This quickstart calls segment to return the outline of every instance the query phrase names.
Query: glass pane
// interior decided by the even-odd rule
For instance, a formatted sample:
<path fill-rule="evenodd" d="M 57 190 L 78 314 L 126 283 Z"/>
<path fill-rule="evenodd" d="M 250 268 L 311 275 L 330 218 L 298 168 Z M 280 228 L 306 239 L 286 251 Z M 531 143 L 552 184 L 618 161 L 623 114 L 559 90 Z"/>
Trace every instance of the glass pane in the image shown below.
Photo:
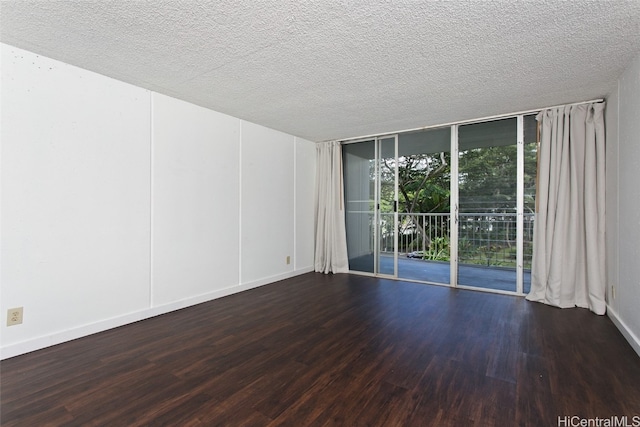
<path fill-rule="evenodd" d="M 349 269 L 356 271 L 374 273 L 375 262 L 374 255 L 374 209 L 376 184 L 375 179 L 375 140 L 357 143 L 347 144 L 342 147 L 343 157 L 343 166 L 345 197 L 345 213 L 348 255 L 349 259 Z"/>
<path fill-rule="evenodd" d="M 524 215 L 523 246 L 524 288 L 523 286 L 524 293 L 529 293 L 531 284 L 531 268 L 533 248 L 533 230 L 535 217 L 536 201 L 537 165 L 538 141 L 537 122 L 534 115 L 524 116 Z"/>
<path fill-rule="evenodd" d="M 445 284 L 450 284 L 450 248 L 449 244 L 450 214 L 450 127 L 438 129 L 433 129 L 399 135 L 398 149 L 399 189 L 398 195 L 399 203 L 398 237 L 399 247 L 398 276 L 402 278 Z"/>
<path fill-rule="evenodd" d="M 517 169 L 517 118 L 459 126 L 459 251 L 458 284 L 463 285 L 512 291 L 516 291 L 516 261 L 517 247 L 516 243 Z"/>
<path fill-rule="evenodd" d="M 380 178 L 380 190 L 379 201 L 380 205 L 379 216 L 379 261 L 378 272 L 382 274 L 391 275 L 395 275 L 394 250 L 395 237 L 394 214 L 393 204 L 395 197 L 395 137 L 380 139 L 380 146 L 379 150 L 380 154 L 379 168 Z"/>

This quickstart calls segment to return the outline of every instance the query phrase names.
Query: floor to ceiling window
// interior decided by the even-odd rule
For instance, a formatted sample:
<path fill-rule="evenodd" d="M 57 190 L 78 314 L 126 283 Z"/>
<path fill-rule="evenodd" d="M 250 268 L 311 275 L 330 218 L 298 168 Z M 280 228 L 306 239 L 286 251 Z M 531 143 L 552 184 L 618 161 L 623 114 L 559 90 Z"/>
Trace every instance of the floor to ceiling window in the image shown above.
<path fill-rule="evenodd" d="M 518 161 L 517 138 L 517 118 L 500 120 L 459 126 L 458 133 L 458 285 L 477 286 L 516 292 L 517 284 L 516 260 L 517 256 L 517 175 Z"/>
<path fill-rule="evenodd" d="M 397 244 L 397 157 L 397 137 L 394 135 L 377 138 L 343 146 L 343 177 L 345 194 L 347 245 L 350 270 L 367 273 L 397 277 L 398 253 L 395 249 Z"/>
<path fill-rule="evenodd" d="M 531 248 L 535 203 L 537 139 L 535 117 L 528 115 L 489 121 L 413 131 L 343 144 L 347 236 L 350 270 L 359 272 L 422 282 L 491 289 L 504 292 L 527 293 L 530 285 Z"/>
<path fill-rule="evenodd" d="M 398 188 L 399 226 L 398 230 L 399 248 L 398 278 L 445 284 L 450 284 L 450 217 L 451 129 L 446 127 L 399 134 L 398 162 L 399 170 Z"/>
<path fill-rule="evenodd" d="M 343 176 L 345 199 L 345 216 L 347 239 L 347 248 L 349 260 L 349 267 L 351 271 L 370 273 L 376 273 L 376 260 L 377 254 L 374 242 L 376 233 L 377 213 L 377 187 L 378 183 L 376 161 L 377 156 L 376 149 L 376 139 L 345 145 L 343 147 Z"/>

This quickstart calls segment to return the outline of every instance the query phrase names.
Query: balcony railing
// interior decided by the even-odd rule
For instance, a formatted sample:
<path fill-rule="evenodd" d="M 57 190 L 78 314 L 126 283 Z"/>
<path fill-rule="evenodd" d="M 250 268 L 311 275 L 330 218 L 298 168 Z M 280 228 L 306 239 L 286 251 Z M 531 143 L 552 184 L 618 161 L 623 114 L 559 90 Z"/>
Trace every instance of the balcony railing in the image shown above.
<path fill-rule="evenodd" d="M 517 213 L 459 213 L 458 250 L 460 263 L 492 266 L 515 267 L 516 259 L 516 230 Z M 413 257 L 439 261 L 448 261 L 450 256 L 449 238 L 451 223 L 449 213 L 398 213 L 398 250 L 402 257 L 410 253 Z M 393 252 L 393 213 L 381 213 L 380 248 L 381 252 Z M 524 218 L 524 269 L 530 269 L 531 265 L 534 213 L 525 213 Z"/>

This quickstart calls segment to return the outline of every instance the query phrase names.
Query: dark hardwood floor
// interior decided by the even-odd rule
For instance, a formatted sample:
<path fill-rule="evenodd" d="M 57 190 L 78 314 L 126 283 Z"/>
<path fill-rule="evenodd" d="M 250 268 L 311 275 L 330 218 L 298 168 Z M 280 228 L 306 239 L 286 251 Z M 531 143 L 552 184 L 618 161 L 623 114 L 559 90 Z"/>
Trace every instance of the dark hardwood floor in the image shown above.
<path fill-rule="evenodd" d="M 492 426 L 558 426 L 558 416 L 601 417 L 640 416 L 640 359 L 609 320 L 582 309 L 560 310 L 515 297 L 348 275 L 327 276 L 312 273 L 6 360 L 1 362 L 1 426 L 127 426 L 146 425 L 169 426 L 322 426 L 326 425 L 427 426 L 471 425 Z"/>

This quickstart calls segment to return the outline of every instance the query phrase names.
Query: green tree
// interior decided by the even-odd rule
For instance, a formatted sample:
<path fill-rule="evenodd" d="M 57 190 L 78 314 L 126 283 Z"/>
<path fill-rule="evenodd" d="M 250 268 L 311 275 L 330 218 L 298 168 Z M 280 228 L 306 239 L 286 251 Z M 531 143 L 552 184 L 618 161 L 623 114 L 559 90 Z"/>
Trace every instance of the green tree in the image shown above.
<path fill-rule="evenodd" d="M 459 158 L 460 177 L 459 182 L 460 208 L 460 238 L 470 242 L 469 251 L 460 258 L 472 262 L 476 260 L 485 260 L 487 264 L 498 264 L 511 261 L 516 237 L 517 171 L 517 145 L 474 148 L 461 151 Z M 525 172 L 524 176 L 525 200 L 525 212 L 533 213 L 535 206 L 535 195 L 537 152 L 537 144 L 525 144 L 524 151 Z"/>
<path fill-rule="evenodd" d="M 405 214 L 420 213 L 449 212 L 450 180 L 450 157 L 448 152 L 429 154 L 418 154 L 398 157 L 398 182 L 399 202 L 398 211 Z M 423 242 L 425 247 L 429 247 L 431 242 L 430 235 L 436 230 L 429 230 L 429 225 L 420 220 L 418 215 L 404 216 L 405 221 L 399 224 L 399 232 L 403 233 L 408 227 L 414 228 L 416 233 L 416 242 L 412 242 L 416 248 L 419 242 Z M 393 200 L 393 183 L 395 179 L 395 161 L 391 159 L 384 159 L 381 163 L 382 196 L 381 200 Z M 380 209 L 385 209 L 384 202 Z"/>

